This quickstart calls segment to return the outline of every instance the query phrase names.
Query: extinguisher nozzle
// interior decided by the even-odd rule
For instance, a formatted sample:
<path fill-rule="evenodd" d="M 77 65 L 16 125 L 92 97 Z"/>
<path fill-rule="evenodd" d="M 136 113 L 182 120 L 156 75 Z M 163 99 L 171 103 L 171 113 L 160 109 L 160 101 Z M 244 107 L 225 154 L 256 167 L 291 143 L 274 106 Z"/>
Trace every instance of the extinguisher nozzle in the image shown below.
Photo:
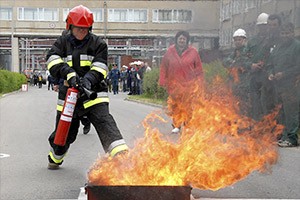
<path fill-rule="evenodd" d="M 97 98 L 97 93 L 93 91 L 91 91 L 87 89 L 84 87 L 82 87 L 85 93 L 90 100 L 93 100 Z"/>

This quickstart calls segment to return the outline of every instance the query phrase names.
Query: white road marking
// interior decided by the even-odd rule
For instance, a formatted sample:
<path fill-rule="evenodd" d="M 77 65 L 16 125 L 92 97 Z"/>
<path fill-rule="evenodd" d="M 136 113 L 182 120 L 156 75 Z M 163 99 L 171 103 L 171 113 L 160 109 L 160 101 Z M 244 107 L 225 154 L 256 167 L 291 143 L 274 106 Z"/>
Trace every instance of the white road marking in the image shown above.
<path fill-rule="evenodd" d="M 0 158 L 6 158 L 11 156 L 8 154 L 0 153 Z"/>
<path fill-rule="evenodd" d="M 81 187 L 80 190 L 80 192 L 77 200 L 87 200 L 87 194 L 85 194 L 85 187 Z"/>

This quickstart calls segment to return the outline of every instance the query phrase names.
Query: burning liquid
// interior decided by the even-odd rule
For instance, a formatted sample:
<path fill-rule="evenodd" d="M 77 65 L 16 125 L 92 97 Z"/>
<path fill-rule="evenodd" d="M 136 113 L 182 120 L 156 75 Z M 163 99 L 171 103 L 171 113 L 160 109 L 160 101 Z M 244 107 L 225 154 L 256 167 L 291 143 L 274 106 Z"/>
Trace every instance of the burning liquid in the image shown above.
<path fill-rule="evenodd" d="M 154 113 L 147 116 L 143 123 L 145 130 L 145 136 L 137 141 L 132 149 L 126 154 L 118 156 L 114 158 L 99 158 L 91 168 L 88 174 L 89 183 L 93 185 L 155 185 L 182 186 L 189 185 L 195 188 L 204 189 L 217 190 L 232 184 L 244 178 L 255 170 L 264 171 L 271 165 L 276 163 L 278 157 L 277 150 L 276 139 L 277 135 L 281 133 L 284 128 L 280 125 L 276 124 L 275 118 L 277 113 L 275 112 L 265 117 L 262 121 L 256 122 L 244 116 L 238 115 L 235 108 L 236 102 L 228 93 L 225 89 L 220 87 L 210 88 L 213 93 L 203 93 L 200 87 L 191 87 L 192 91 L 185 91 L 181 97 L 179 102 L 169 99 L 168 104 L 169 107 L 176 103 L 180 112 L 173 113 L 172 117 L 187 122 L 182 129 L 179 141 L 175 144 L 164 139 L 164 135 L 156 128 L 151 126 L 152 120 L 159 120 L 165 122 L 163 118 Z"/>

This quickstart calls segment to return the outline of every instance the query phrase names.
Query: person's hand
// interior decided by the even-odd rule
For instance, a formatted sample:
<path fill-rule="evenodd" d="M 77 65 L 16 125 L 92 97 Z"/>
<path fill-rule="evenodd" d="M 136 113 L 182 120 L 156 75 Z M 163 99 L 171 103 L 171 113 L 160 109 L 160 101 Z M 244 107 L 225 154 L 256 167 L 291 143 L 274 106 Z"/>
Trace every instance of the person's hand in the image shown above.
<path fill-rule="evenodd" d="M 87 79 L 89 78 L 83 77 L 81 83 L 83 87 L 89 90 L 91 90 L 91 85 L 92 85 L 90 81 Z"/>
<path fill-rule="evenodd" d="M 57 92 L 58 92 L 59 88 L 59 85 L 54 85 L 53 88 L 54 91 Z"/>
<path fill-rule="evenodd" d="M 271 81 L 275 79 L 275 77 L 272 73 L 271 75 L 269 75 L 268 79 Z"/>
<path fill-rule="evenodd" d="M 253 63 L 251 67 L 253 70 L 258 70 L 262 69 L 262 67 L 261 63 Z"/>
<path fill-rule="evenodd" d="M 75 73 L 77 72 L 72 72 L 68 74 L 67 77 L 67 81 L 70 87 L 77 87 L 79 82 L 79 78 L 77 74 Z"/>
<path fill-rule="evenodd" d="M 275 74 L 275 78 L 276 80 L 280 80 L 282 78 L 283 74 L 282 72 L 279 72 Z"/>

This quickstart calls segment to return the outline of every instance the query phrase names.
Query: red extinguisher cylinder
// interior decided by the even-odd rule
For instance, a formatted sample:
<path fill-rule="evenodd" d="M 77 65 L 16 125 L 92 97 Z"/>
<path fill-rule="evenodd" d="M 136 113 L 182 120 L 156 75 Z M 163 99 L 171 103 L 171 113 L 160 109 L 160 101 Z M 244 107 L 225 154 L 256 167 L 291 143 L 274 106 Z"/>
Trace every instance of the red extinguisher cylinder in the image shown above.
<path fill-rule="evenodd" d="M 77 100 L 77 98 L 79 91 L 75 88 L 69 88 L 67 91 L 67 92 L 63 108 L 60 118 L 57 128 L 56 133 L 54 140 L 54 144 L 61 146 L 63 146 L 67 143 L 66 142 L 71 124 Z"/>

